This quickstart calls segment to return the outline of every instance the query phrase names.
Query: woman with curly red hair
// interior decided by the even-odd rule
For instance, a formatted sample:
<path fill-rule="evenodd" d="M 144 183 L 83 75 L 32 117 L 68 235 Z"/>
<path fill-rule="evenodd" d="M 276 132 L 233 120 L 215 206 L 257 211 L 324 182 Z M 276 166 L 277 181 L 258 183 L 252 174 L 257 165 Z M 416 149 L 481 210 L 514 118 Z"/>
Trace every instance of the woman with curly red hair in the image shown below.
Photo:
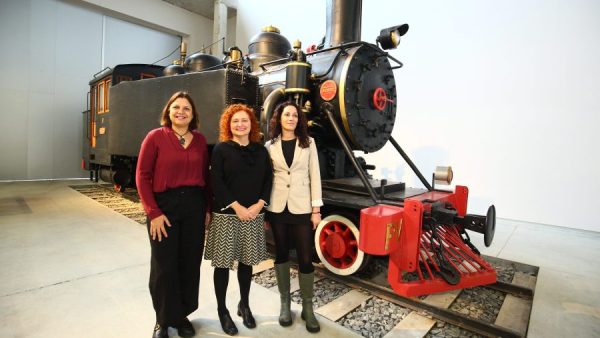
<path fill-rule="evenodd" d="M 242 104 L 234 104 L 227 107 L 222 114 L 220 121 L 220 142 L 213 149 L 211 160 L 210 178 L 214 198 L 212 219 L 209 229 L 204 259 L 211 260 L 214 268 L 214 284 L 217 301 L 219 319 L 224 332 L 234 336 L 238 331 L 226 307 L 226 294 L 229 277 L 229 269 L 233 268 L 234 262 L 238 262 L 237 274 L 241 299 L 238 305 L 237 314 L 242 317 L 244 326 L 254 328 L 256 324 L 249 307 L 249 293 L 253 266 L 268 258 L 264 233 L 264 208 L 270 200 L 273 172 L 269 155 L 265 147 L 261 144 L 258 122 L 252 108 Z"/>

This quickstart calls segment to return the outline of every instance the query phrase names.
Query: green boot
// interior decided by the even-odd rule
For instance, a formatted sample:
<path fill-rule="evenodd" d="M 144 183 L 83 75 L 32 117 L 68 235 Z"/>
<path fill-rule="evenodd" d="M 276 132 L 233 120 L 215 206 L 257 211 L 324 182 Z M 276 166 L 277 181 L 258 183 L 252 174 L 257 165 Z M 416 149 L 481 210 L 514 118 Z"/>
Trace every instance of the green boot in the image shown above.
<path fill-rule="evenodd" d="M 280 295 L 281 304 L 280 311 L 279 322 L 281 326 L 290 326 L 292 323 L 292 319 L 290 305 L 291 307 L 290 286 L 290 265 L 289 261 L 281 264 L 275 264 L 275 269 L 278 288 Z"/>
<path fill-rule="evenodd" d="M 314 272 L 307 274 L 299 273 L 299 284 L 301 293 L 302 303 L 303 308 L 302 311 L 302 319 L 304 319 L 306 323 L 306 328 L 310 333 L 315 333 L 320 331 L 320 326 L 314 314 L 313 309 L 313 304 L 312 300 L 313 296 L 314 276 Z"/>

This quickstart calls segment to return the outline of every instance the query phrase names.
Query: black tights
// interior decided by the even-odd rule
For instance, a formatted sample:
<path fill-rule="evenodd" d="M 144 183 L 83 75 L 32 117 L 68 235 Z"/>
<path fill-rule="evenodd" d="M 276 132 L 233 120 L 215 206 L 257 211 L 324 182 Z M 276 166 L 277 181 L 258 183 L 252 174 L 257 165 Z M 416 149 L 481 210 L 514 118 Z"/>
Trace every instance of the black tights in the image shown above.
<path fill-rule="evenodd" d="M 294 239 L 299 267 L 299 271 L 305 274 L 314 272 L 314 268 L 312 264 L 312 252 L 313 234 L 311 224 L 296 225 L 292 224 L 271 224 L 276 250 L 276 257 L 275 264 L 281 264 L 287 262 L 289 259 L 289 240 Z"/>
<path fill-rule="evenodd" d="M 226 294 L 229 278 L 229 268 L 214 268 L 214 285 L 217 301 L 219 314 L 223 314 L 227 312 L 226 301 Z M 252 266 L 246 265 L 240 262 L 238 266 L 237 274 L 240 291 L 241 301 L 242 306 L 249 307 L 249 301 L 248 301 L 251 282 L 252 270 Z"/>

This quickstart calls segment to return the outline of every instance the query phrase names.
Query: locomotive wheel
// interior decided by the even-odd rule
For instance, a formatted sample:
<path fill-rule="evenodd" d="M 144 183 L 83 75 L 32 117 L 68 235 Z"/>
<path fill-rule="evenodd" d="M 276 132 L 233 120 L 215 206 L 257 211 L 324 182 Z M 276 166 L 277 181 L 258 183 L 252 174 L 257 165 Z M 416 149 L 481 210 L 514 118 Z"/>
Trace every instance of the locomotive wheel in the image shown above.
<path fill-rule="evenodd" d="M 371 257 L 358 248 L 359 238 L 359 231 L 356 223 L 346 217 L 335 214 L 331 214 L 324 218 L 317 227 L 315 234 L 315 247 L 318 257 L 326 268 L 335 274 L 344 276 L 353 274 L 363 268 Z"/>

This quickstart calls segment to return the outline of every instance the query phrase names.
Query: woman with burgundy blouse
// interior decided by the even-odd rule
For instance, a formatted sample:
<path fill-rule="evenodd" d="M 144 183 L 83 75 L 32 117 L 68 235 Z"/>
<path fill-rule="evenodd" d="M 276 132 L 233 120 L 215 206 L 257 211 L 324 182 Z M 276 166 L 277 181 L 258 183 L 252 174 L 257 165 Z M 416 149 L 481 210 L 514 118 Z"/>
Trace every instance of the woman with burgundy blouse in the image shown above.
<path fill-rule="evenodd" d="M 199 118 L 192 99 L 188 93 L 180 91 L 172 95 L 162 111 L 161 120 L 162 127 L 150 131 L 142 142 L 136 170 L 136 180 L 138 191 L 147 216 L 147 225 L 151 248 L 151 261 L 149 287 L 157 319 L 152 338 L 168 338 L 167 326 L 176 327 L 180 337 L 191 337 L 195 335 L 195 329 L 186 317 L 198 308 L 198 298 L 201 260 L 204 246 L 205 221 L 208 216 L 205 190 L 209 163 L 206 138 L 197 131 Z"/>

